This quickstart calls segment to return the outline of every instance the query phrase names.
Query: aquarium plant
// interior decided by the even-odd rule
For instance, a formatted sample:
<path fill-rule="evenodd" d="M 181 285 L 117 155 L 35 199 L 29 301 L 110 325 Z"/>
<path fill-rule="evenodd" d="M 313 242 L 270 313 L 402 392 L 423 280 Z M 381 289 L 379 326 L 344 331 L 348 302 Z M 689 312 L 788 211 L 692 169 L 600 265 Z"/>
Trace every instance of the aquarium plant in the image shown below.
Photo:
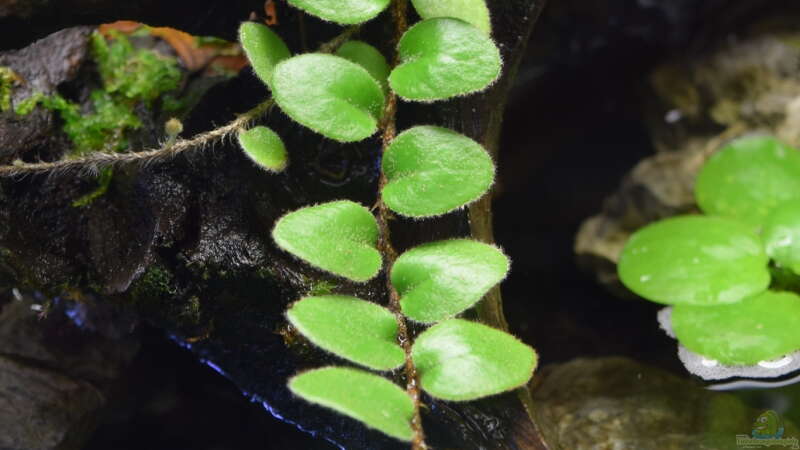
<path fill-rule="evenodd" d="M 702 214 L 671 217 L 651 224 L 635 232 L 624 247 L 619 260 L 618 271 L 622 283 L 635 293 L 651 301 L 671 306 L 669 317 L 670 330 L 683 346 L 707 359 L 710 364 L 718 363 L 727 366 L 751 366 L 779 359 L 800 349 L 800 296 L 796 293 L 800 274 L 800 152 L 771 136 L 745 136 L 732 141 L 708 159 L 697 176 L 694 193 Z"/>
<path fill-rule="evenodd" d="M 305 207 L 288 213 L 275 223 L 271 234 L 277 246 L 312 266 L 353 282 L 363 283 L 385 272 L 388 301 L 381 305 L 350 296 L 332 294 L 307 296 L 294 302 L 285 313 L 291 325 L 314 345 L 355 365 L 322 367 L 300 373 L 289 380 L 289 389 L 299 397 L 351 417 L 394 438 L 411 442 L 412 448 L 426 448 L 420 415 L 421 390 L 435 398 L 452 401 L 467 401 L 508 391 L 528 383 L 538 360 L 533 349 L 503 331 L 459 317 L 507 275 L 510 260 L 495 246 L 469 239 L 454 239 L 425 243 L 398 255 L 391 242 L 388 221 L 393 213 L 420 220 L 454 212 L 484 195 L 494 182 L 495 167 L 491 157 L 479 143 L 455 131 L 434 125 L 417 125 L 398 133 L 395 127 L 395 115 L 401 99 L 410 102 L 433 102 L 478 92 L 492 84 L 501 74 L 501 54 L 492 40 L 488 10 L 484 0 L 413 0 L 413 5 L 422 20 L 408 28 L 406 0 L 289 0 L 289 4 L 321 19 L 344 25 L 361 24 L 390 7 L 396 28 L 396 54 L 391 65 L 371 44 L 350 39 L 333 43 L 316 52 L 293 56 L 281 38 L 265 25 L 248 21 L 240 27 L 240 41 L 255 72 L 271 91 L 274 104 L 294 121 L 329 139 L 345 143 L 364 140 L 380 132 L 382 151 L 378 201 L 373 210 L 345 199 Z M 289 155 L 276 133 L 262 126 L 240 131 L 240 144 L 252 160 L 270 170 L 282 170 Z"/>
<path fill-rule="evenodd" d="M 289 389 L 300 398 L 358 420 L 417 449 L 427 448 L 421 417 L 423 391 L 433 398 L 449 401 L 467 401 L 506 392 L 527 384 L 537 364 L 536 351 L 506 332 L 460 317 L 506 277 L 511 261 L 498 247 L 471 239 L 451 239 L 425 243 L 399 254 L 393 245 L 388 223 L 395 214 L 422 221 L 454 212 L 483 197 L 494 183 L 495 167 L 491 157 L 479 142 L 448 128 L 424 123 L 398 132 L 394 119 L 401 102 L 438 102 L 483 91 L 500 77 L 502 70 L 500 51 L 491 37 L 491 21 L 485 0 L 411 0 L 420 21 L 408 27 L 408 0 L 287 0 L 289 5 L 321 19 L 348 26 L 340 35 L 320 46 L 315 52 L 295 55 L 271 28 L 256 22 L 244 22 L 239 29 L 239 40 L 255 73 L 272 95 L 227 124 L 185 140 L 178 137 L 179 126 L 161 148 L 125 153 L 97 151 L 52 162 L 20 162 L 0 168 L 0 175 L 11 176 L 42 172 L 75 170 L 92 174 L 122 163 L 145 164 L 206 146 L 235 134 L 246 157 L 268 172 L 282 172 L 290 163 L 291 151 L 273 129 L 252 123 L 275 106 L 297 123 L 329 139 L 343 143 L 362 141 L 379 133 L 381 154 L 377 201 L 371 210 L 346 198 L 289 211 L 275 223 L 271 233 L 276 246 L 312 266 L 353 283 L 365 283 L 383 273 L 387 300 L 381 304 L 321 289 L 293 302 L 286 312 L 287 322 L 311 343 L 337 357 L 342 364 L 301 372 L 289 380 Z M 376 47 L 353 38 L 362 23 L 390 10 L 395 30 L 391 65 Z"/>

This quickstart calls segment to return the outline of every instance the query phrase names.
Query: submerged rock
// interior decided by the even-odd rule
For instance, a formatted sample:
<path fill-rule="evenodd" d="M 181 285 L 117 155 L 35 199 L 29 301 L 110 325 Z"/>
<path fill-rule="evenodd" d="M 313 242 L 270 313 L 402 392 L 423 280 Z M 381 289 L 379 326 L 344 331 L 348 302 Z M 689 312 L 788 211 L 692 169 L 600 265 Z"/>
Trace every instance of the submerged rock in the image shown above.
<path fill-rule="evenodd" d="M 617 449 L 656 450 L 717 449 L 735 449 L 737 435 L 750 435 L 753 421 L 762 411 L 752 409 L 730 394 L 709 391 L 698 383 L 622 357 L 608 357 L 593 359 L 578 359 L 544 368 L 533 391 L 536 418 L 551 449 L 578 450 Z M 791 422 L 783 420 L 788 435 L 793 435 L 795 428 Z"/>
<path fill-rule="evenodd" d="M 107 405 L 110 392 L 138 351 L 138 339 L 130 334 L 131 318 L 124 314 L 120 314 L 110 305 L 94 304 L 91 298 L 81 304 L 22 295 L 16 290 L 6 290 L 0 298 L 0 449 L 54 449 L 63 450 L 80 449 L 93 431 L 103 407 Z M 92 303 L 90 314 L 85 308 Z"/>

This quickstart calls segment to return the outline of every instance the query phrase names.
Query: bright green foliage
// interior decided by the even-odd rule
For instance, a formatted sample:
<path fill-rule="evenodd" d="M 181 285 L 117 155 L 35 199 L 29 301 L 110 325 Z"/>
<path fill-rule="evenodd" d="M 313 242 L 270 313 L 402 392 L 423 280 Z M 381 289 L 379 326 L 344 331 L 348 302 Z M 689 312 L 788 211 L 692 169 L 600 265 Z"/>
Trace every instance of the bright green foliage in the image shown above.
<path fill-rule="evenodd" d="M 671 315 L 672 328 L 682 344 L 690 350 L 728 365 L 752 365 L 764 360 L 771 360 L 800 349 L 800 328 L 797 321 L 800 316 L 800 297 L 795 293 L 766 291 L 762 293 L 733 304 L 713 306 L 701 306 L 679 305 L 674 308 Z"/>
<path fill-rule="evenodd" d="M 91 95 L 92 102 L 94 107 L 94 113 L 81 115 L 77 105 L 64 100 L 59 97 L 52 97 L 53 101 L 51 109 L 57 110 L 64 121 L 63 130 L 75 144 L 75 148 L 72 154 L 78 156 L 92 150 L 121 150 L 127 147 L 127 140 L 121 137 L 121 130 L 135 129 L 140 127 L 141 123 L 130 107 L 118 102 L 106 92 L 101 90 L 94 90 Z"/>
<path fill-rule="evenodd" d="M 140 128 L 141 123 L 129 105 L 118 102 L 114 97 L 102 90 L 96 90 L 91 93 L 91 98 L 94 109 L 94 113 L 82 114 L 79 105 L 64 98 L 57 94 L 48 97 L 38 93 L 19 103 L 15 109 L 16 113 L 22 115 L 30 114 L 35 107 L 40 105 L 45 108 L 57 112 L 63 122 L 63 130 L 73 143 L 74 147 L 71 156 L 80 156 L 92 151 L 100 150 L 115 151 L 121 150 L 127 147 L 127 141 L 124 137 L 124 130 Z"/>
<path fill-rule="evenodd" d="M 262 126 L 257 126 L 248 130 L 239 133 L 238 137 L 240 145 L 248 157 L 258 165 L 267 170 L 275 172 L 281 172 L 286 168 L 288 161 L 287 152 L 283 142 L 279 136 L 269 128 Z"/>
<path fill-rule="evenodd" d="M 275 66 L 282 61 L 291 57 L 291 53 L 282 39 L 267 26 L 254 22 L 245 22 L 240 26 L 239 33 L 239 40 L 257 76 L 266 84 L 270 87 Z"/>
<path fill-rule="evenodd" d="M 106 193 L 110 185 L 113 178 L 113 169 L 108 167 L 101 170 L 98 179 L 97 184 L 98 184 L 97 188 L 87 194 L 83 195 L 71 203 L 73 207 L 84 207 L 90 205 L 92 202 Z"/>
<path fill-rule="evenodd" d="M 489 11 L 485 0 L 411 0 L 415 9 L 423 19 L 428 19 L 440 17 L 448 17 L 460 19 L 471 24 L 486 33 L 487 35 L 491 33 L 491 24 Z"/>
<path fill-rule="evenodd" d="M 272 232 L 273 237 L 278 246 L 314 266 L 340 276 L 359 282 L 366 281 L 376 276 L 382 265 L 381 255 L 375 248 L 378 237 L 378 228 L 375 219 L 367 209 L 353 201 L 343 200 L 303 208 L 287 214 L 278 220 Z"/>
<path fill-rule="evenodd" d="M 390 0 L 287 0 L 290 4 L 324 20 L 335 22 L 344 25 L 359 24 L 367 21 L 375 17 L 389 5 Z"/>
<path fill-rule="evenodd" d="M 482 196 L 492 184 L 494 177 L 494 166 L 491 158 L 480 144 L 456 132 L 443 128 L 431 126 L 417 126 L 398 135 L 386 150 L 381 166 L 389 182 L 382 191 L 383 201 L 393 210 L 403 215 L 415 217 L 427 217 L 444 214 L 471 202 Z"/>
<path fill-rule="evenodd" d="M 412 354 L 413 361 L 419 373 L 422 388 L 434 397 L 456 401 L 471 400 L 507 391 L 525 384 L 531 377 L 537 361 L 535 351 L 509 334 L 485 325 L 458 319 L 452 319 L 436 325 L 419 335 L 413 345 Z"/>
<path fill-rule="evenodd" d="M 346 59 L 332 55 L 311 53 L 293 57 L 279 64 L 275 69 L 272 86 L 275 101 L 290 117 L 305 126 L 329 138 L 342 142 L 350 142 L 362 140 L 375 133 L 384 106 L 384 95 L 379 83 L 361 66 Z"/>
<path fill-rule="evenodd" d="M 669 304 L 711 305 L 736 302 L 765 290 L 771 281 L 767 266 L 768 260 L 758 236 L 746 225 L 726 218 L 703 216 L 682 216 L 664 220 L 648 225 L 632 235 L 624 248 L 619 261 L 618 270 L 622 283 L 636 293 L 652 301 Z"/>
<path fill-rule="evenodd" d="M 722 215 L 738 219 L 755 227 L 761 226 L 765 218 L 775 207 L 789 200 L 800 200 L 800 152 L 770 136 L 752 136 L 735 140 L 709 159 L 703 167 L 698 176 L 695 188 L 695 197 L 702 210 L 707 214 Z"/>
<path fill-rule="evenodd" d="M 800 275 L 800 201 L 790 201 L 772 210 L 765 220 L 762 235 L 767 255 L 780 265 L 789 269 L 795 273 Z"/>
<path fill-rule="evenodd" d="M 443 18 L 426 19 L 413 26 L 404 34 L 399 43 L 398 48 L 402 63 L 393 70 L 389 78 L 390 87 L 400 96 L 408 100 L 425 101 L 435 101 L 476 92 L 484 89 L 500 76 L 501 60 L 499 52 L 491 39 L 479 29 L 459 19 Z"/>
<path fill-rule="evenodd" d="M 333 295 L 326 296 L 307 297 L 295 303 L 287 312 L 288 319 L 300 332 L 316 345 L 339 356 L 375 370 L 390 370 L 398 367 L 405 361 L 404 352 L 397 342 L 397 323 L 393 314 L 384 307 L 354 297 Z"/>
<path fill-rule="evenodd" d="M 401 312 L 353 297 L 332 294 L 326 285 L 292 305 L 287 312 L 288 321 L 312 343 L 335 355 L 374 370 L 393 370 L 405 364 L 416 366 L 422 388 L 435 397 L 450 400 L 470 400 L 511 390 L 528 382 L 537 363 L 535 351 L 511 335 L 477 323 L 451 318 L 470 308 L 507 275 L 510 261 L 498 248 L 472 240 L 458 239 L 423 244 L 404 253 L 392 264 L 390 289 L 398 291 Z M 489 36 L 491 29 L 488 9 L 484 0 L 412 0 L 424 20 L 405 32 L 397 46 L 400 63 L 392 72 L 385 58 L 375 47 L 360 41 L 347 41 L 332 54 L 312 53 L 266 63 L 268 74 L 260 76 L 270 85 L 276 104 L 292 119 L 325 137 L 344 143 L 366 139 L 377 131 L 390 87 L 401 98 L 422 101 L 442 100 L 483 90 L 501 75 L 500 52 Z M 479 143 L 451 130 L 433 126 L 417 126 L 397 135 L 384 149 L 381 172 L 386 181 L 380 194 L 384 204 L 398 214 L 418 218 L 443 215 L 479 199 L 493 185 L 495 168 L 491 157 Z M 312 265 L 351 280 L 362 282 L 375 277 L 382 267 L 382 254 L 376 250 L 379 229 L 369 210 L 350 201 L 339 201 L 295 210 L 279 220 L 271 233 L 278 246 Z M 289 382 L 292 392 L 314 403 L 326 406 L 401 440 L 412 440 L 411 424 L 416 406 L 404 391 L 386 379 L 355 369 L 331 367 L 300 374 Z M 378 15 L 391 0 L 287 0 L 289 3 L 323 19 L 345 24 L 359 23 Z M 408 320 L 438 324 L 418 335 L 409 356 L 398 343 L 398 331 Z M 266 51 L 248 48 L 246 23 L 239 34 L 251 61 Z M 266 139 L 247 142 L 247 133 L 239 137 L 249 154 Z M 281 42 L 266 29 L 271 40 Z"/>
<path fill-rule="evenodd" d="M 289 388 L 295 394 L 309 401 L 332 409 L 340 413 L 359 420 L 368 426 L 403 441 L 411 441 L 412 433 L 410 424 L 413 413 L 413 405 L 411 399 L 401 388 L 384 378 L 358 370 L 340 367 L 328 367 L 305 372 L 289 380 Z"/>
<path fill-rule="evenodd" d="M 182 75 L 176 60 L 147 49 L 136 49 L 126 37 L 118 32 L 113 34 L 114 39 L 110 43 L 99 33 L 94 33 L 91 39 L 92 53 L 103 81 L 105 91 L 135 101 L 142 101 L 148 106 L 164 93 L 176 89 L 180 82 Z"/>
<path fill-rule="evenodd" d="M 402 254 L 393 265 L 391 273 L 391 282 L 401 296 L 401 305 L 403 314 L 414 320 L 427 323 L 440 321 L 458 314 L 477 303 L 485 293 L 505 277 L 509 269 L 509 259 L 499 250 L 493 246 L 471 240 L 459 239 L 435 242 L 421 245 Z"/>
<path fill-rule="evenodd" d="M 356 40 L 346 41 L 336 52 L 337 55 L 362 66 L 380 83 L 385 93 L 388 93 L 388 77 L 391 70 L 384 56 L 374 47 L 364 42 Z"/>

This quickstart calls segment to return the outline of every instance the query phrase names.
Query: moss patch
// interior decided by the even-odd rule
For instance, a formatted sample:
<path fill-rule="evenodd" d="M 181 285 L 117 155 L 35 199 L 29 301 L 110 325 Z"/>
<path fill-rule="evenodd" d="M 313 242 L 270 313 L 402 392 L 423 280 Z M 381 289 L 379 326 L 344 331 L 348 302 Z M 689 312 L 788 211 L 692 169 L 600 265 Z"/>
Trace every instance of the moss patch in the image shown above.
<path fill-rule="evenodd" d="M 11 93 L 14 85 L 19 78 L 17 74 L 8 67 L 0 67 L 0 113 L 11 109 Z"/>
<path fill-rule="evenodd" d="M 113 39 L 110 43 L 99 33 L 95 32 L 91 38 L 91 48 L 93 57 L 98 66 L 98 70 L 102 78 L 105 91 L 113 95 L 115 100 L 122 103 L 135 103 L 140 101 L 149 106 L 164 93 L 177 89 L 182 78 L 182 74 L 175 59 L 166 57 L 152 50 L 135 48 L 127 37 L 118 32 L 111 31 Z"/>
<path fill-rule="evenodd" d="M 173 276 L 168 270 L 156 264 L 149 267 L 140 279 L 136 281 L 131 292 L 133 300 L 137 302 L 161 299 L 165 300 L 177 294 L 177 290 L 173 284 Z"/>
<path fill-rule="evenodd" d="M 91 38 L 91 52 L 102 81 L 103 88 L 94 90 L 90 96 L 92 112 L 83 112 L 80 105 L 57 94 L 49 96 L 37 93 L 16 105 L 15 111 L 22 116 L 29 113 L 39 106 L 58 113 L 64 124 L 63 129 L 74 145 L 69 157 L 78 157 L 93 151 L 120 151 L 128 147 L 127 134 L 141 127 L 141 122 L 134 112 L 136 105 L 143 104 L 149 108 L 163 95 L 178 88 L 182 75 L 176 60 L 147 49 L 136 49 L 125 35 L 113 32 L 111 41 L 107 41 L 100 33 L 95 32 Z"/>
<path fill-rule="evenodd" d="M 101 170 L 98 179 L 98 187 L 89 193 L 84 195 L 73 201 L 72 206 L 75 207 L 84 207 L 92 203 L 97 198 L 103 195 L 109 189 L 113 175 L 113 169 L 109 168 L 105 168 Z"/>
<path fill-rule="evenodd" d="M 332 294 L 337 287 L 338 286 L 334 283 L 326 280 L 322 280 L 313 284 L 308 294 L 309 296 L 313 296 L 328 295 Z"/>

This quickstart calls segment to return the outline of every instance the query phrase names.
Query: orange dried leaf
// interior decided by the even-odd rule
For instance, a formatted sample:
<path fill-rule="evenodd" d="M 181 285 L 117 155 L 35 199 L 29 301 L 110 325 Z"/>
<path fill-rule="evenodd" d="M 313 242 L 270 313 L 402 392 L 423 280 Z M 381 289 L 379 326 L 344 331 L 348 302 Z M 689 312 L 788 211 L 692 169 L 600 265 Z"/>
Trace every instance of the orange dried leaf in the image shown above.
<path fill-rule="evenodd" d="M 278 21 L 277 10 L 274 0 L 266 0 L 264 4 L 264 10 L 266 19 L 264 20 L 265 24 L 269 26 L 278 25 Z"/>

